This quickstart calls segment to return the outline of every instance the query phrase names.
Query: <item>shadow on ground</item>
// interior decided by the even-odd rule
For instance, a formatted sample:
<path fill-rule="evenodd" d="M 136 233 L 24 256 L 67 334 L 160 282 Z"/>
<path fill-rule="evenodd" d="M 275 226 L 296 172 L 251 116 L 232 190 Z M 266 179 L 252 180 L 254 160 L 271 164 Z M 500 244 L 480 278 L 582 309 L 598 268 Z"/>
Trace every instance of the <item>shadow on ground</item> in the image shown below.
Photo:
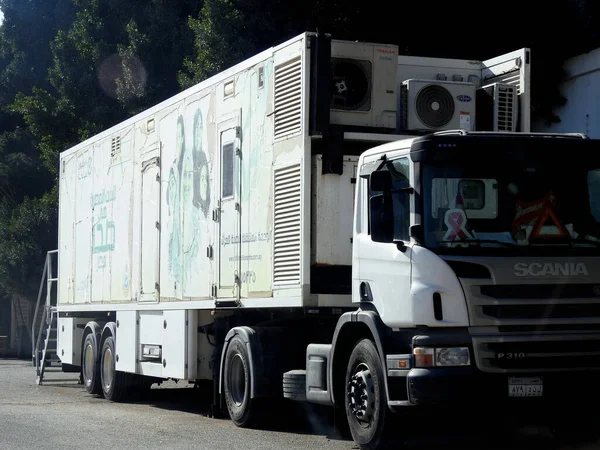
<path fill-rule="evenodd" d="M 560 441 L 554 438 L 544 424 L 531 424 L 526 426 L 509 420 L 481 417 L 477 420 L 465 415 L 470 412 L 458 408 L 453 419 L 441 418 L 425 420 L 407 425 L 406 420 L 392 419 L 388 428 L 384 449 L 429 450 L 455 448 L 465 450 L 521 450 L 542 449 L 546 450 L 573 449 L 589 450 L 600 448 L 597 443 L 578 439 Z M 336 426 L 332 408 L 305 403 L 284 401 L 272 410 L 272 414 L 267 414 L 261 429 L 278 432 L 322 435 L 331 440 L 342 440 L 348 442 L 348 448 L 358 448 L 347 435 L 341 434 Z M 150 390 L 130 398 L 129 402 L 163 409 L 174 410 L 229 421 L 228 415 L 220 413 L 215 416 L 210 404 L 210 393 L 208 389 L 188 387 L 180 388 L 169 387 Z"/>
<path fill-rule="evenodd" d="M 465 450 L 525 450 L 538 449 L 551 450 L 574 449 L 587 450 L 600 449 L 598 444 L 589 440 L 579 438 L 556 440 L 543 423 L 524 425 L 511 420 L 511 411 L 502 412 L 499 416 L 490 417 L 458 407 L 451 414 L 440 417 L 423 417 L 410 423 L 398 417 L 391 419 L 383 449 L 432 450 L 454 448 Z M 336 426 L 332 408 L 306 403 L 286 401 L 267 411 L 261 429 L 275 432 L 320 435 L 332 440 L 347 441 L 348 449 L 357 448 L 347 434 L 341 434 Z M 230 421 L 228 416 L 211 408 L 211 389 L 209 384 L 194 388 L 190 383 L 168 381 L 147 391 L 132 394 L 127 402 L 151 407 L 209 417 L 219 421 Z M 52 373 L 45 380 L 45 385 L 68 389 L 80 389 L 85 396 L 83 386 L 78 383 L 78 374 Z M 23 365 L 15 360 L 0 365 Z M 106 401 L 101 397 L 97 397 L 97 401 Z"/>

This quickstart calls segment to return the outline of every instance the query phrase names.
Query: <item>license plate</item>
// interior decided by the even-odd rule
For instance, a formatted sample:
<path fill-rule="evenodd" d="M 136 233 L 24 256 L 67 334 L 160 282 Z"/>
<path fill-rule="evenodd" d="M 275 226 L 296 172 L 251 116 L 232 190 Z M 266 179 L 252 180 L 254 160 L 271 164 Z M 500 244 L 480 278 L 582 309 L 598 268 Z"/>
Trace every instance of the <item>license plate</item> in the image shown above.
<path fill-rule="evenodd" d="M 508 377 L 508 393 L 509 397 L 541 397 L 543 394 L 543 382 L 541 378 L 537 377 Z"/>

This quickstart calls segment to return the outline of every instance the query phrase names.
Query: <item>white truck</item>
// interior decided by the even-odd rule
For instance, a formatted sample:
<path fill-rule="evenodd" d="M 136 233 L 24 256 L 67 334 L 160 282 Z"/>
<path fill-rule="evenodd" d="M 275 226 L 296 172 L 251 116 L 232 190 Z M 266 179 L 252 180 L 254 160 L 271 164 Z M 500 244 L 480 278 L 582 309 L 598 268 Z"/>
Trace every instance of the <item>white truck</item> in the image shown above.
<path fill-rule="evenodd" d="M 80 371 L 87 392 L 122 401 L 129 391 L 166 379 L 213 382 L 214 406 L 225 406 L 237 426 L 248 426 L 262 417 L 259 407 L 276 397 L 332 405 L 347 421 L 353 440 L 364 449 L 378 447 L 387 417 L 394 411 L 484 401 L 494 410 L 500 405 L 552 405 L 590 395 L 598 389 L 593 369 L 600 367 L 600 262 L 598 249 L 600 206 L 598 143 L 578 135 L 530 134 L 529 91 L 530 50 L 524 48 L 485 62 L 399 56 L 397 46 L 332 40 L 328 35 L 306 33 L 257 55 L 60 154 L 58 275 L 53 275 L 51 254 L 45 271 L 49 288 L 57 280 L 57 302 L 48 295 L 43 317 L 49 329 L 33 351 L 41 383 L 53 327 L 58 333 L 57 353 L 64 370 Z"/>

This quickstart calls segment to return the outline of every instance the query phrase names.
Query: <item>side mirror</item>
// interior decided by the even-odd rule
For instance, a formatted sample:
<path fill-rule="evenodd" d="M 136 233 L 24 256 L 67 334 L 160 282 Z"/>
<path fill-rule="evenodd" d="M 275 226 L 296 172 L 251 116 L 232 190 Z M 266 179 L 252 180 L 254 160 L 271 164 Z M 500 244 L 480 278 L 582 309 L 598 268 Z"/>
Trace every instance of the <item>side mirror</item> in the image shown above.
<path fill-rule="evenodd" d="M 370 174 L 369 183 L 370 191 L 378 191 L 386 193 L 390 192 L 392 188 L 392 177 L 390 171 L 375 171 Z"/>
<path fill-rule="evenodd" d="M 370 231 L 371 237 L 374 242 L 387 243 L 393 242 L 394 227 L 393 216 L 393 207 L 391 197 L 388 190 L 388 194 L 381 194 L 370 197 Z"/>

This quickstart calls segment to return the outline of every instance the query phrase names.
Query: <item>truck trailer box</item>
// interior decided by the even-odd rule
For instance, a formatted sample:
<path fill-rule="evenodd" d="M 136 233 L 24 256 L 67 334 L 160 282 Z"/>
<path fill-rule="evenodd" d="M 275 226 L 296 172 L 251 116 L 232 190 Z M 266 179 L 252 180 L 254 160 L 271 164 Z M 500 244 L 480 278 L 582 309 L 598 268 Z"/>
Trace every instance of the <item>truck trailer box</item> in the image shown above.
<path fill-rule="evenodd" d="M 213 308 L 216 303 L 249 306 L 307 306 L 319 303 L 308 287 L 311 263 L 350 267 L 352 242 L 353 169 L 358 157 L 345 156 L 343 175 L 314 173 L 322 158 L 311 154 L 311 142 L 304 131 L 308 120 L 308 90 L 304 88 L 309 74 L 310 59 L 305 34 L 295 39 L 262 53 L 61 154 L 60 167 L 59 306 L 92 304 L 112 308 L 111 304 L 187 302 L 188 307 Z M 311 238 L 317 243 L 311 255 Z"/>

